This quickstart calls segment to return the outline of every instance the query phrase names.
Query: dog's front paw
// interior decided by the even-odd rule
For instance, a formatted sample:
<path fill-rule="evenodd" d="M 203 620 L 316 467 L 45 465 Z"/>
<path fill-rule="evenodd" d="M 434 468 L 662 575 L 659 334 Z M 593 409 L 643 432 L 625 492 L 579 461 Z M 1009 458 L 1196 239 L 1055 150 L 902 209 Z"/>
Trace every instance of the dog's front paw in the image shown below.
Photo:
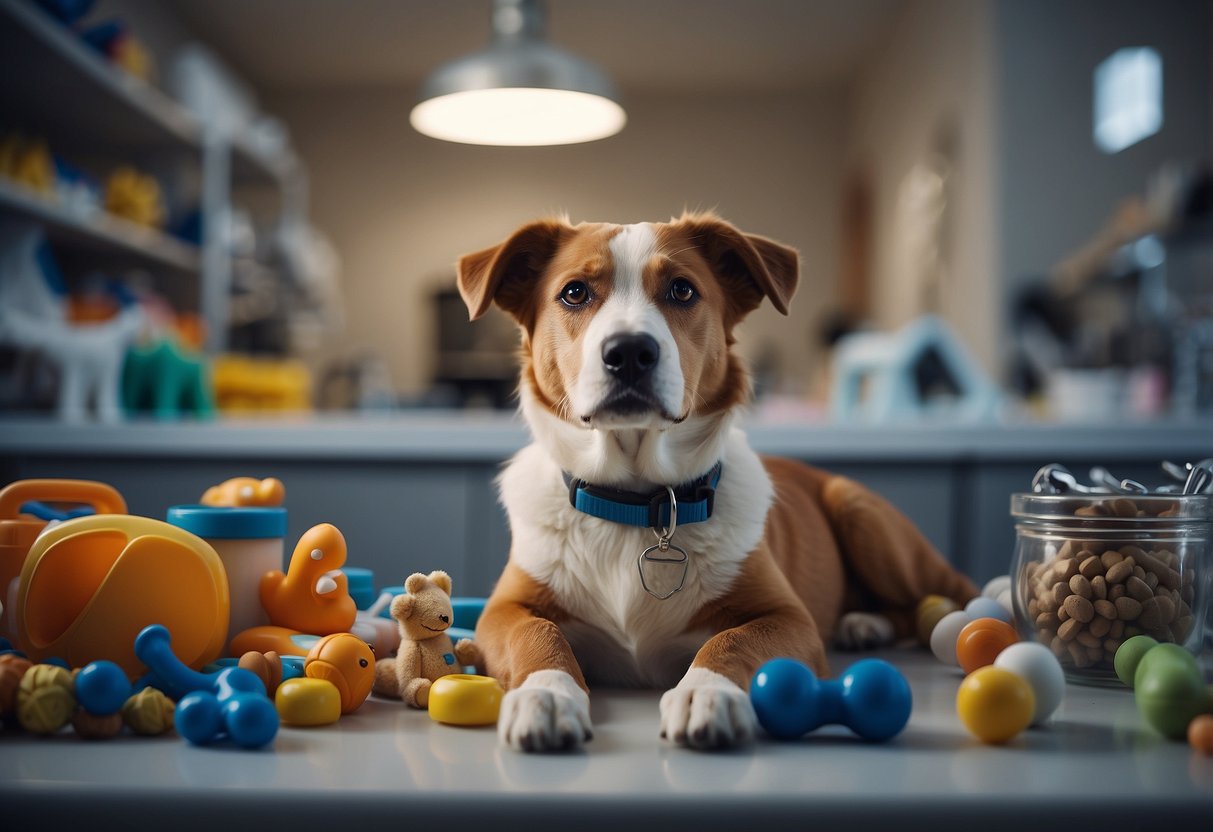
<path fill-rule="evenodd" d="M 725 677 L 706 668 L 691 668 L 676 687 L 666 692 L 660 701 L 661 736 L 678 744 L 698 749 L 714 749 L 734 747 L 751 741 L 755 737 L 757 720 L 748 695 L 734 683 Z"/>
<path fill-rule="evenodd" d="M 507 692 L 502 702 L 497 731 L 502 742 L 519 751 L 538 752 L 574 749 L 592 738 L 588 695 L 567 672 L 557 670 L 544 670 L 531 673 L 519 688 Z"/>
<path fill-rule="evenodd" d="M 894 624 L 884 616 L 876 614 L 856 611 L 844 614 L 839 620 L 833 641 L 836 647 L 845 650 L 857 650 L 878 648 L 892 644 L 895 636 Z"/>

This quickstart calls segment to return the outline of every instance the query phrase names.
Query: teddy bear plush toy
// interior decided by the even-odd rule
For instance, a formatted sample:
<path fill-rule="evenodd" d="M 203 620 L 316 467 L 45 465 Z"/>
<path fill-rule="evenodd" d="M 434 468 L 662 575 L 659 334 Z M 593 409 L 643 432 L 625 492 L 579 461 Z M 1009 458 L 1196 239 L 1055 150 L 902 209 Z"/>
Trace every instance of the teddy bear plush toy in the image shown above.
<path fill-rule="evenodd" d="M 395 657 L 377 661 L 373 691 L 378 695 L 402 698 L 410 706 L 422 709 L 428 708 L 429 692 L 432 681 L 446 675 L 462 673 L 464 666 L 475 666 L 480 673 L 484 665 L 480 651 L 470 639 L 462 639 L 454 646 L 446 631 L 452 624 L 451 579 L 447 573 L 439 570 L 429 574 L 415 573 L 409 576 L 404 585 L 406 593 L 395 598 L 390 607 L 391 616 L 397 621 L 402 641 Z"/>

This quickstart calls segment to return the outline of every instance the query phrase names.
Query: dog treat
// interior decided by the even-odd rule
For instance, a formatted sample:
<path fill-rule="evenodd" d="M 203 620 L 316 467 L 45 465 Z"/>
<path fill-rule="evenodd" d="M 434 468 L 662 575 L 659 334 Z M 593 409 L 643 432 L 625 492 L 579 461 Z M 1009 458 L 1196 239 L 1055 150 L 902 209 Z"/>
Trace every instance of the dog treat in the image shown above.
<path fill-rule="evenodd" d="M 1042 561 L 1028 563 L 1023 574 L 1025 611 L 1039 641 L 1051 649 L 1065 667 L 1110 669 L 1117 648 L 1124 640 L 1143 633 L 1161 642 L 1185 642 L 1197 624 L 1192 609 L 1200 581 L 1189 564 L 1183 570 L 1180 554 L 1172 550 L 1170 540 L 1155 542 L 1143 538 L 1132 542 L 1120 540 L 1063 540 L 1057 544 L 1056 553 Z M 1140 524 L 1125 522 L 1130 518 L 1175 515 L 1177 507 L 1174 503 L 1160 511 L 1156 503 L 1140 509 L 1128 496 L 1081 505 L 1072 512 L 1081 518 L 1109 518 L 1108 523 L 1132 529 Z M 1151 528 L 1144 523 L 1139 528 L 1144 532 Z"/>
<path fill-rule="evenodd" d="M 117 712 L 102 716 L 93 715 L 83 708 L 78 708 L 76 713 L 72 720 L 73 728 L 78 736 L 89 739 L 105 739 L 115 735 L 123 728 L 123 721 L 121 713 Z"/>
<path fill-rule="evenodd" d="M 73 692 L 72 676 L 66 669 L 53 665 L 33 665 L 23 676 L 18 688 L 16 713 L 21 726 L 32 733 L 45 734 L 56 733 L 71 720 L 75 713 L 77 704 Z"/>
<path fill-rule="evenodd" d="M 159 735 L 174 728 L 175 705 L 169 697 L 160 691 L 149 687 L 129 698 L 123 706 L 121 711 L 122 719 L 135 733 L 147 736 Z"/>

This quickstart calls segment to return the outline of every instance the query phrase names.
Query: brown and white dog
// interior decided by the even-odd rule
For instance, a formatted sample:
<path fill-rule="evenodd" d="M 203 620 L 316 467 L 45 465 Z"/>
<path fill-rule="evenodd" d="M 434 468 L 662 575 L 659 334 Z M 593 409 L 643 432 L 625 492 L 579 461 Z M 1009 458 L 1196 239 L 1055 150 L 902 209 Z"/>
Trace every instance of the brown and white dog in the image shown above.
<path fill-rule="evenodd" d="M 460 258 L 457 284 L 474 320 L 496 302 L 522 327 L 521 409 L 535 439 L 509 462 L 499 480 L 512 534 L 511 557 L 476 627 L 489 670 L 507 689 L 498 726 L 501 740 L 522 751 L 574 748 L 592 736 L 587 683 L 669 688 L 660 701 L 661 735 L 696 748 L 728 747 L 752 739 L 757 723 L 745 688 L 758 665 L 775 656 L 798 657 L 820 674 L 828 672 L 823 641 L 832 636 L 842 646 L 875 646 L 907 632 L 914 607 L 926 594 L 939 593 L 963 603 L 977 593 L 971 582 L 949 566 L 907 519 L 881 498 L 852 481 L 787 460 L 758 457 L 734 423 L 751 392 L 747 372 L 732 350 L 735 326 L 766 297 L 784 314 L 798 284 L 798 254 L 775 241 L 742 233 L 713 215 L 694 214 L 664 223 L 570 225 L 566 220 L 544 220 L 524 226 L 502 244 Z M 678 526 L 671 542 L 689 554 L 682 590 L 661 601 L 643 586 L 637 558 L 656 541 L 653 530 L 594 517 L 572 506 L 567 478 L 665 500 L 669 487 L 698 480 L 722 463 L 710 518 Z M 677 587 L 677 564 L 646 564 L 656 581 Z"/>

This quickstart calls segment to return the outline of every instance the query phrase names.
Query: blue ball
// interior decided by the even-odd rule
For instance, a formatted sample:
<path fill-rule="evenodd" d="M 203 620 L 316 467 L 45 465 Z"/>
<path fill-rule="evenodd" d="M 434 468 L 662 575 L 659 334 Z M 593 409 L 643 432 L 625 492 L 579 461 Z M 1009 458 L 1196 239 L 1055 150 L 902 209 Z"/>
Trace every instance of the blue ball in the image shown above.
<path fill-rule="evenodd" d="M 897 669 L 887 662 L 877 659 L 863 659 L 850 667 L 840 679 L 843 689 L 842 696 L 848 727 L 862 738 L 871 741 L 884 741 L 900 733 L 908 721 L 912 708 L 912 694 L 907 680 Z"/>
<path fill-rule="evenodd" d="M 223 720 L 218 700 L 213 694 L 203 691 L 196 691 L 185 695 L 176 705 L 174 721 L 177 732 L 189 742 L 199 745 L 212 742 L 219 737 L 223 729 Z"/>
<path fill-rule="evenodd" d="M 265 696 L 251 693 L 237 693 L 228 697 L 222 704 L 223 717 L 229 738 L 236 744 L 244 748 L 255 749 L 266 745 L 274 739 L 279 727 L 279 717 L 275 705 Z"/>
<path fill-rule="evenodd" d="M 1012 613 L 996 600 L 986 597 L 978 596 L 970 601 L 965 607 L 965 612 L 969 614 L 971 619 L 975 620 L 979 618 L 993 618 L 1013 624 Z"/>
<path fill-rule="evenodd" d="M 75 682 L 75 696 L 80 706 L 89 713 L 98 716 L 110 715 L 119 711 L 132 692 L 132 688 L 123 670 L 113 662 L 105 660 L 99 660 L 88 663 L 77 675 Z"/>
<path fill-rule="evenodd" d="M 760 724 L 769 735 L 781 739 L 796 739 L 817 726 L 817 714 L 813 704 L 817 695 L 818 681 L 811 669 L 797 660 L 786 658 L 777 658 L 764 663 L 757 671 L 751 681 L 750 688 L 751 701 Z"/>
<path fill-rule="evenodd" d="M 60 657 L 50 657 L 41 661 L 42 664 L 53 665 L 64 669 L 71 670 L 71 668 L 67 661 Z"/>

